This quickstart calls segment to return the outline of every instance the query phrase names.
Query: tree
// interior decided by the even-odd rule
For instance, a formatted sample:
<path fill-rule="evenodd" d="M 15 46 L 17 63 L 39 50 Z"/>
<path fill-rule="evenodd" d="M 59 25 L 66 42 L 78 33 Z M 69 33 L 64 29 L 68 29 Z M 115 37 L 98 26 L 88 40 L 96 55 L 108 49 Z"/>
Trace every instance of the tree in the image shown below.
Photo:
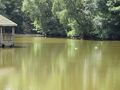
<path fill-rule="evenodd" d="M 33 29 L 35 32 L 49 36 L 60 37 L 66 36 L 71 37 L 77 37 L 85 39 L 119 39 L 120 37 L 120 1 L 118 0 L 9 0 L 11 1 L 5 0 L 0 0 L 0 14 L 4 15 L 9 18 L 16 22 L 18 25 L 17 32 L 20 33 L 34 33 Z"/>
<path fill-rule="evenodd" d="M 54 2 L 54 4 L 53 11 L 56 16 L 61 20 L 61 22 L 69 27 L 67 31 L 68 32 L 68 36 L 78 36 L 83 38 L 85 37 L 89 37 L 90 35 L 91 30 L 92 32 L 93 27 L 92 23 L 93 23 L 92 21 L 93 17 L 92 13 L 94 12 L 94 2 L 90 0 L 85 0 L 87 1 L 81 0 L 58 0 L 60 1 L 56 0 Z"/>
<path fill-rule="evenodd" d="M 120 28 L 119 30 L 120 26 L 120 15 L 119 17 L 120 10 L 119 12 L 120 1 L 114 0 L 116 1 L 110 0 L 99 0 L 97 1 L 98 7 L 97 11 L 98 9 L 97 18 L 99 15 L 99 20 L 101 24 L 97 27 L 100 27 L 100 29 L 96 28 L 98 32 L 97 34 L 99 35 L 96 35 L 100 38 L 107 39 L 119 39 L 120 37 Z"/>
<path fill-rule="evenodd" d="M 51 10 L 52 8 L 52 1 L 50 0 L 35 0 L 31 1 L 27 0 L 24 0 L 23 5 L 23 11 L 26 12 L 27 15 L 29 15 L 33 22 L 34 27 L 35 25 L 36 30 L 40 30 L 38 31 L 42 32 L 48 36 L 65 36 L 66 34 L 66 33 L 62 25 L 63 24 L 60 24 L 58 19 L 55 17 L 54 16 Z"/>
<path fill-rule="evenodd" d="M 2 0 L 0 0 L 0 14 L 5 14 L 5 10 L 4 12 L 5 7 L 4 2 L 3 4 Z"/>
<path fill-rule="evenodd" d="M 28 18 L 21 10 L 22 4 L 22 0 L 8 0 L 10 1 L 6 0 L 0 0 L 0 14 L 1 14 L 7 17 L 12 20 L 18 24 L 17 31 L 15 32 L 20 33 L 25 33 L 26 31 L 25 30 L 27 29 L 27 32 L 31 32 L 31 28 L 29 16 Z M 25 28 L 27 27 L 25 26 L 29 26 L 29 28 Z"/>

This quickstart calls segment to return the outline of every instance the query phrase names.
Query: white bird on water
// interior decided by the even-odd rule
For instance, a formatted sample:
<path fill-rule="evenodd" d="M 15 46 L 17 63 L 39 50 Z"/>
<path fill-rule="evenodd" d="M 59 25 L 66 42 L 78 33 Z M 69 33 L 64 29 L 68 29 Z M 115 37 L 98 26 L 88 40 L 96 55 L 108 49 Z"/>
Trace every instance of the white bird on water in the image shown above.
<path fill-rule="evenodd" d="M 96 46 L 93 48 L 96 50 L 99 48 Z"/>
<path fill-rule="evenodd" d="M 78 50 L 78 48 L 75 48 L 75 50 Z"/>

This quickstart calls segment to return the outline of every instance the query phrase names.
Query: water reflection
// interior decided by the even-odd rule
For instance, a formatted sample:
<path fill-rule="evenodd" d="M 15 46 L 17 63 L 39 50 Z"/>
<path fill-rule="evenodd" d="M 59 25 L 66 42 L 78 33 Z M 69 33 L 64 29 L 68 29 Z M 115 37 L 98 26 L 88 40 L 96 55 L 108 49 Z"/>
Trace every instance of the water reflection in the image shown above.
<path fill-rule="evenodd" d="M 44 38 L 24 37 L 25 38 L 21 37 L 16 39 L 16 44 L 18 44 L 18 42 L 20 46 L 25 46 L 25 48 L 13 48 L 1 49 L 0 47 L 0 90 L 118 90 L 120 89 L 119 85 L 120 81 L 119 77 L 120 75 L 119 71 L 120 69 L 120 55 L 119 57 L 120 49 L 120 42 L 108 42 L 86 41 L 75 40 L 63 39 L 58 39 Z"/>

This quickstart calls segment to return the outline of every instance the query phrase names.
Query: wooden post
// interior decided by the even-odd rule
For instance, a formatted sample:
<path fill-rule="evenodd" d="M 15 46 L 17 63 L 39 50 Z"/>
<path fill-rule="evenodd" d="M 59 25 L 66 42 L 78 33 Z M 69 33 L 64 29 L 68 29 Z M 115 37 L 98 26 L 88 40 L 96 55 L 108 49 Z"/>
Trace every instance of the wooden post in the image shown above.
<path fill-rule="evenodd" d="M 12 41 L 13 43 L 12 44 L 14 45 L 15 33 L 15 27 L 12 27 Z"/>
<path fill-rule="evenodd" d="M 3 42 L 3 36 L 2 27 L 0 27 L 0 43 L 2 46 Z"/>

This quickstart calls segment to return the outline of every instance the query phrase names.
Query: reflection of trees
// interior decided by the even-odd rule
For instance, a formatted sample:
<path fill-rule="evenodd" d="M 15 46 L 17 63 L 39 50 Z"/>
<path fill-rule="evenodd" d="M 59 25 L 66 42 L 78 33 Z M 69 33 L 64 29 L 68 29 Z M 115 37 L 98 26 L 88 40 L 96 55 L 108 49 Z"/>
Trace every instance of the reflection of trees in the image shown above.
<path fill-rule="evenodd" d="M 89 45 L 85 47 L 90 47 L 85 49 L 88 49 L 84 51 L 87 51 L 85 55 L 85 59 L 86 58 L 84 62 L 85 62 L 84 67 L 84 76 L 83 74 L 84 79 L 82 80 L 84 80 L 84 84 L 85 90 L 89 89 L 92 90 L 102 90 L 100 89 L 107 90 L 111 90 L 111 88 L 117 90 L 119 89 L 116 89 L 120 86 L 118 84 L 120 81 L 120 79 L 117 79 L 119 75 L 119 73 L 117 73 L 119 70 L 118 66 L 119 67 L 120 63 L 118 64 L 112 62 L 114 62 L 118 61 L 116 62 L 118 63 L 119 61 L 119 53 L 118 55 L 119 48 L 117 47 L 113 47 L 115 44 L 116 43 L 104 42 L 95 42 L 91 43 L 90 41 L 90 43 L 86 45 Z M 114 54 L 111 53 L 115 52 L 114 53 Z M 109 45 L 112 44 L 114 45 Z M 98 48 L 93 48 L 96 47 Z M 117 42 L 116 44 L 117 45 Z"/>
<path fill-rule="evenodd" d="M 14 49 L 0 49 L 0 67 L 11 67 L 15 65 L 15 59 L 14 61 L 15 55 L 14 53 L 15 53 Z"/>
<path fill-rule="evenodd" d="M 17 73 L 12 76 L 9 80 L 8 87 L 14 88 L 11 90 L 18 90 L 19 87 L 20 89 L 21 90 L 111 90 L 111 88 L 115 90 L 118 90 L 118 84 L 120 81 L 119 77 L 120 73 L 118 72 L 119 70 L 120 64 L 118 60 L 119 56 L 119 47 L 112 47 L 115 45 L 110 45 L 110 43 L 109 42 L 85 41 L 74 40 L 54 39 L 42 39 L 36 38 L 28 45 L 30 46 L 26 48 L 22 48 L 18 50 L 15 50 L 15 58 L 13 58 L 20 62 L 16 62 L 14 63 L 18 65 L 18 69 Z M 112 48 L 113 53 L 111 52 L 110 48 Z"/>

